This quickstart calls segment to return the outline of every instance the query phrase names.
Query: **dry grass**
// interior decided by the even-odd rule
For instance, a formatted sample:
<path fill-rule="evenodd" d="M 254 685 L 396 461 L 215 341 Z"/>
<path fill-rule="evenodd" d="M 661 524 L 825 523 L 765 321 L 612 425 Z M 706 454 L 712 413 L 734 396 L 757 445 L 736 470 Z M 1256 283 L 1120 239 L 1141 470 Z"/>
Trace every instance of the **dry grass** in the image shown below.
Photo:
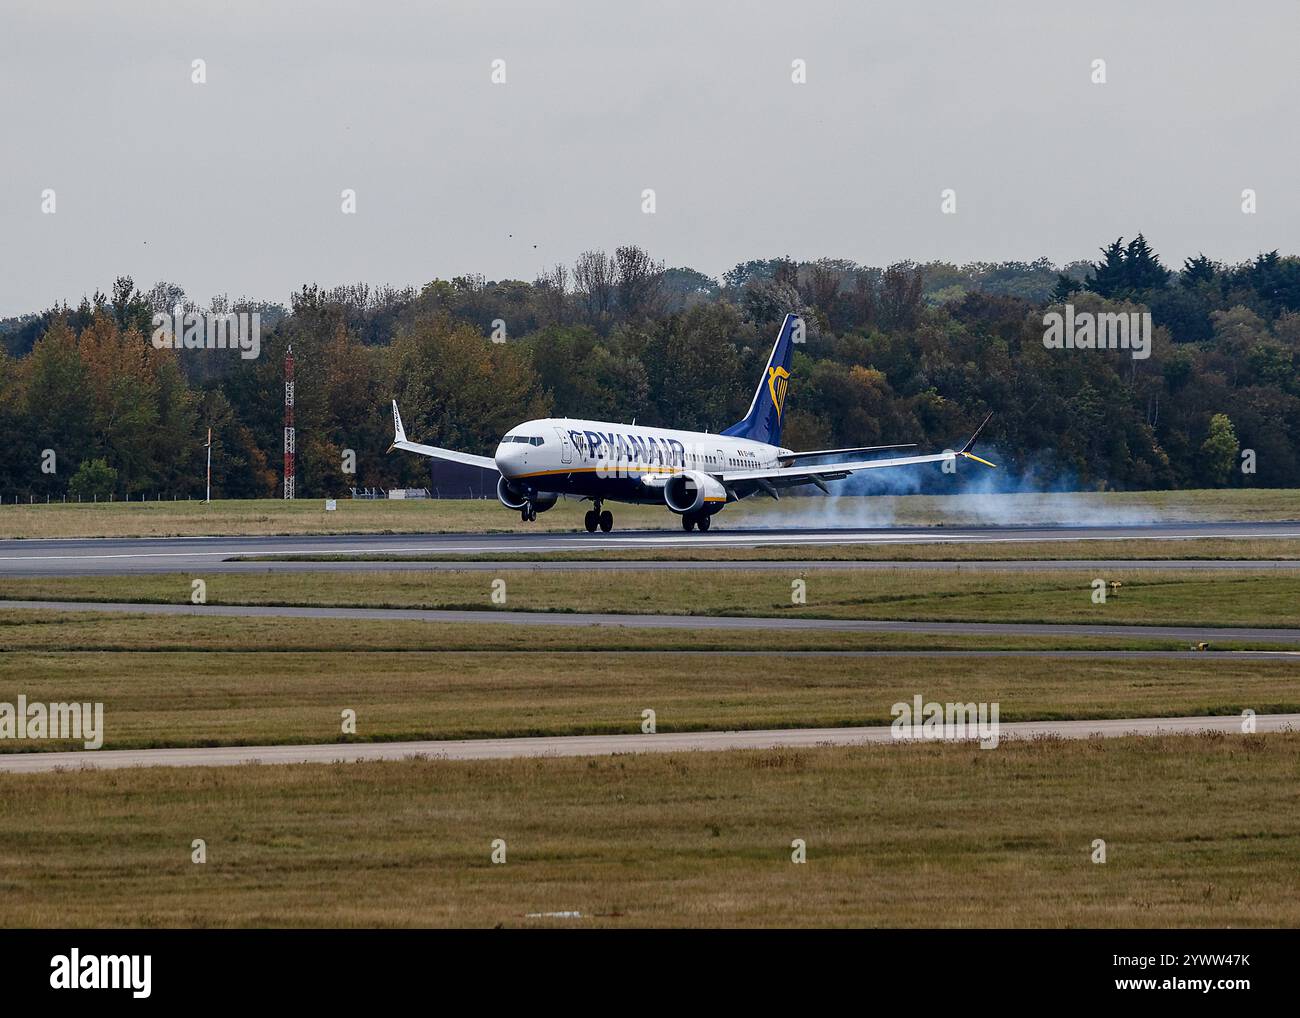
<path fill-rule="evenodd" d="M 340 713 L 347 707 L 357 712 L 357 739 L 368 741 L 636 733 L 645 708 L 655 709 L 660 731 L 846 726 L 891 723 L 891 705 L 919 694 L 941 702 L 1000 702 L 1001 721 L 1238 714 L 1247 707 L 1259 713 L 1300 712 L 1300 692 L 1293 663 L 1276 661 L 1091 660 L 1038 658 L 797 657 L 775 654 L 753 656 L 625 653 L 436 652 L 154 653 L 41 651 L 0 657 L 0 699 L 12 703 L 20 692 L 31 702 L 104 702 L 106 748 L 340 742 Z M 4 741 L 0 752 L 81 749 L 73 743 Z"/>
<path fill-rule="evenodd" d="M 1056 638 L 1013 636 L 961 636 L 891 633 L 740 631 L 676 628 L 660 630 L 610 626 L 541 626 L 302 618 L 287 624 L 283 618 L 200 616 L 165 619 L 152 615 L 5 608 L 0 600 L 0 652 L 20 653 L 35 650 L 176 652 L 225 650 L 268 653 L 329 650 L 350 653 L 366 651 L 561 651 L 662 653 L 684 651 L 729 652 L 968 650 L 1187 650 L 1182 641 L 1103 636 Z M 1215 649 L 1264 649 L 1268 644 L 1226 642 Z"/>
<path fill-rule="evenodd" d="M 1300 923 L 1300 734 L 1010 743 L 990 752 L 954 744 L 463 763 L 430 762 L 0 775 L 0 924 L 7 926 L 909 926 L 1148 927 L 1295 926 Z M 581 920 L 528 919 L 527 912 L 580 910 Z M 808 863 L 790 863 L 793 838 L 806 839 Z M 207 841 L 207 865 L 189 861 L 194 838 Z M 506 840 L 507 864 L 490 864 L 490 843 Z M 1089 862 L 1096 837 L 1107 842 L 1107 864 Z"/>
<path fill-rule="evenodd" d="M 95 504 L 0 505 L 0 538 L 216 536 L 284 534 L 577 531 L 587 504 L 569 499 L 528 525 L 495 501 L 357 501 L 339 499 L 337 512 L 325 513 L 323 499 L 218 501 L 209 506 L 196 501 Z M 916 496 L 756 499 L 728 508 L 718 522 L 721 527 L 874 526 L 958 526 L 1020 522 L 1026 524 L 1225 520 L 1300 520 L 1300 491 L 1285 489 L 1110 493 L 1081 492 L 1066 495 Z M 655 528 L 680 530 L 679 519 L 663 507 L 615 505 L 620 530 Z"/>
<path fill-rule="evenodd" d="M 822 570 L 793 568 L 789 571 L 528 570 L 411 572 L 214 574 L 206 578 L 208 604 L 361 606 L 565 612 L 595 612 L 874 619 L 1283 627 L 1300 627 L 1300 575 L 1290 571 L 1231 572 L 1110 569 L 1100 579 L 1121 581 L 1122 589 L 1101 605 L 1092 603 L 1094 577 L 1078 570 L 1032 572 L 916 570 Z M 133 576 L 128 589 L 115 577 L 0 578 L 0 598 L 188 603 L 192 589 L 190 574 Z M 792 604 L 793 582 L 806 582 L 806 604 Z M 506 582 L 506 604 L 491 601 L 496 579 Z"/>

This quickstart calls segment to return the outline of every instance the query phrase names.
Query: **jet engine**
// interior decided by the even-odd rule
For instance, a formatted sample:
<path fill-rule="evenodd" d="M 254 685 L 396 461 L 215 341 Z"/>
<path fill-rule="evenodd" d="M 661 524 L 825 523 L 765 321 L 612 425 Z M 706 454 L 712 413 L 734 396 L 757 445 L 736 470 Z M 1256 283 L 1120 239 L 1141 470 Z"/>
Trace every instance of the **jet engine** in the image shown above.
<path fill-rule="evenodd" d="M 722 484 L 708 474 L 696 471 L 688 471 L 673 476 L 666 481 L 663 487 L 663 492 L 666 505 L 673 511 L 679 514 L 697 513 L 701 511 L 708 500 L 726 501 L 726 491 Z"/>
<path fill-rule="evenodd" d="M 520 511 L 530 503 L 536 512 L 545 512 L 556 504 L 559 495 L 553 492 L 539 492 L 512 485 L 503 474 L 498 480 L 497 495 L 500 502 L 509 509 Z"/>
<path fill-rule="evenodd" d="M 499 501 L 506 507 L 517 511 L 523 509 L 529 500 L 528 494 L 521 489 L 515 488 L 503 475 L 498 478 L 497 493 Z"/>

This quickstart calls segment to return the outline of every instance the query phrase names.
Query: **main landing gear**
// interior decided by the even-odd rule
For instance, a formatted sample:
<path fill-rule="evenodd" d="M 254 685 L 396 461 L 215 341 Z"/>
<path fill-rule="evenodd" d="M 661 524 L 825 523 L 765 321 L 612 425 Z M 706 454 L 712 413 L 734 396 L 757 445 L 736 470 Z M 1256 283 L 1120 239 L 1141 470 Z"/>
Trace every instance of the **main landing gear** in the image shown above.
<path fill-rule="evenodd" d="M 682 515 L 682 521 L 683 529 L 687 531 L 697 528 L 701 532 L 705 532 L 710 528 L 711 515 L 704 513 L 688 513 Z"/>
<path fill-rule="evenodd" d="M 598 527 L 602 532 L 607 533 L 611 531 L 613 526 L 613 517 L 610 511 L 601 509 L 602 502 L 598 500 L 593 500 L 595 508 L 585 513 L 584 522 L 587 532 L 594 533 Z"/>
<path fill-rule="evenodd" d="M 535 522 L 537 518 L 537 511 L 530 501 L 521 510 L 521 520 L 524 522 Z"/>

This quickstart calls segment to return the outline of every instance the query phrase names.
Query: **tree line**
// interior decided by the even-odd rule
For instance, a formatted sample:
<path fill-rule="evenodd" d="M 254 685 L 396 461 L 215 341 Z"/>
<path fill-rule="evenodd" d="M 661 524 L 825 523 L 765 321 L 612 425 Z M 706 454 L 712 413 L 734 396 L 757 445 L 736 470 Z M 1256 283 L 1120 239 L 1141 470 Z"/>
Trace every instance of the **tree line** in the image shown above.
<path fill-rule="evenodd" d="M 912 442 L 943 449 L 994 410 L 989 436 L 1011 479 L 1030 470 L 1042 484 L 1114 489 L 1300 485 L 1300 259 L 1271 252 L 1233 266 L 1199 255 L 1171 270 L 1140 235 L 1106 245 L 1094 262 L 910 263 L 871 268 L 843 259 L 756 259 L 739 264 L 718 280 L 688 267 L 667 267 L 636 246 L 587 253 L 528 282 L 467 275 L 408 289 L 304 285 L 283 305 L 219 295 L 202 308 L 173 283 L 140 290 L 129 277 L 79 301 L 0 321 L 0 497 L 201 495 L 207 430 L 212 429 L 214 497 L 275 497 L 281 487 L 284 352 L 291 344 L 295 359 L 299 497 L 343 494 L 350 487 L 427 485 L 427 461 L 385 452 L 392 438 L 389 400 L 399 399 L 409 435 L 422 442 L 490 454 L 500 434 L 521 420 L 552 414 L 717 431 L 743 416 L 780 319 L 791 310 L 804 318 L 807 340 L 797 348 L 783 443 L 795 449 Z M 1138 361 L 1122 351 L 1045 349 L 1043 315 L 1067 301 L 1079 311 L 1149 311 L 1155 332 L 1152 357 Z M 249 361 L 230 350 L 155 348 L 153 315 L 180 309 L 197 313 L 258 312 L 262 323 L 261 356 Z"/>

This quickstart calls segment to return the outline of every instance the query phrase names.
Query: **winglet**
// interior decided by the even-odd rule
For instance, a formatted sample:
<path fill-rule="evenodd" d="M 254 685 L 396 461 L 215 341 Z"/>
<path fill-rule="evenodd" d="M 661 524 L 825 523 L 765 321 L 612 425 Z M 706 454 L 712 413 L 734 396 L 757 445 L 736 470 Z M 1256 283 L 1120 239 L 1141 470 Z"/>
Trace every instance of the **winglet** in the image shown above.
<path fill-rule="evenodd" d="M 392 401 L 394 425 L 394 440 L 387 451 L 391 452 L 399 444 L 407 441 L 405 432 L 396 400 Z"/>
<path fill-rule="evenodd" d="M 991 468 L 996 468 L 996 465 L 973 454 L 972 450 L 980 434 L 994 414 L 991 411 L 977 428 L 968 441 L 959 452 L 958 455 L 974 460 Z"/>

